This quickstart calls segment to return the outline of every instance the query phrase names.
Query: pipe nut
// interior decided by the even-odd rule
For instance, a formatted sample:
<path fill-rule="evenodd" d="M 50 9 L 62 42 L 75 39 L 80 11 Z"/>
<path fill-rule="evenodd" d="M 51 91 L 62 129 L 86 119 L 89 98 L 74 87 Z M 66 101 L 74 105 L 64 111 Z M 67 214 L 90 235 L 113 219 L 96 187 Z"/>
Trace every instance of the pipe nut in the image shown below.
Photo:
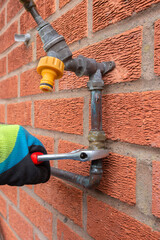
<path fill-rule="evenodd" d="M 88 137 L 89 145 L 89 149 L 95 150 L 98 149 L 105 149 L 105 145 L 106 137 L 104 131 L 92 131 L 92 129 L 89 133 Z"/>

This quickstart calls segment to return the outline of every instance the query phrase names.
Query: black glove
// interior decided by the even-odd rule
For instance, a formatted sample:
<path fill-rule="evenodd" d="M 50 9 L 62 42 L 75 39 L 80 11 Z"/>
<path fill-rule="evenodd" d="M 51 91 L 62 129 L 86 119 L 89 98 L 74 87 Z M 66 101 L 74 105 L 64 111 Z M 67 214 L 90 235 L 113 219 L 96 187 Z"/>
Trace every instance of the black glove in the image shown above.
<path fill-rule="evenodd" d="M 41 142 L 21 126 L 17 125 L 2 125 L 1 123 L 0 128 L 0 185 L 7 184 L 13 186 L 22 186 L 25 184 L 34 184 L 43 183 L 49 180 L 50 176 L 50 166 L 49 162 L 44 162 L 38 165 L 34 165 L 31 159 L 30 155 L 34 152 L 41 152 L 45 154 L 47 153 L 44 147 Z"/>

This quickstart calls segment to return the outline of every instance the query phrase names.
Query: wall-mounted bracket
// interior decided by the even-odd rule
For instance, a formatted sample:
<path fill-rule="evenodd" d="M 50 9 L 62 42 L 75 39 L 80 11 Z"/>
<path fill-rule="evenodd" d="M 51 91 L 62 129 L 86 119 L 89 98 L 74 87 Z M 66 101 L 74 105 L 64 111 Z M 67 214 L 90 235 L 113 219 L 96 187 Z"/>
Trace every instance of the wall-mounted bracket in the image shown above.
<path fill-rule="evenodd" d="M 31 38 L 31 36 L 28 32 L 27 34 L 15 34 L 14 37 L 16 42 L 24 42 L 24 43 L 26 46 L 29 42 Z"/>

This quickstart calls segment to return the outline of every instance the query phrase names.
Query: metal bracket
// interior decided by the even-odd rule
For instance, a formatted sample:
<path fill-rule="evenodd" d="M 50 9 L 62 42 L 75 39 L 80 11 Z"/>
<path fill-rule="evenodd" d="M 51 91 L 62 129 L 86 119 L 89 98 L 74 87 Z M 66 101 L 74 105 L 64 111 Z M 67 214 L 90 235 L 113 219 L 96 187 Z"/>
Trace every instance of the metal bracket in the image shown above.
<path fill-rule="evenodd" d="M 15 41 L 18 42 L 24 42 L 25 44 L 26 45 L 27 45 L 31 38 L 31 36 L 28 32 L 27 34 L 15 34 L 14 37 Z"/>

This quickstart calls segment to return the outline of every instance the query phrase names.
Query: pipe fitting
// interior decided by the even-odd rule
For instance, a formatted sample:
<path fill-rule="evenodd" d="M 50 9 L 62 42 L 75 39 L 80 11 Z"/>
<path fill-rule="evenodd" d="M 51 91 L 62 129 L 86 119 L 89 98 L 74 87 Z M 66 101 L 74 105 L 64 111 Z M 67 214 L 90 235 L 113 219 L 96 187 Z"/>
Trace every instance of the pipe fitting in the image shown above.
<path fill-rule="evenodd" d="M 90 91 L 95 90 L 102 90 L 104 87 L 104 81 L 102 79 L 102 75 L 100 69 L 98 69 L 95 73 L 91 75 L 88 83 L 87 84 L 88 87 Z"/>
<path fill-rule="evenodd" d="M 105 131 L 97 131 L 93 130 L 92 132 L 92 129 L 89 133 L 88 137 L 89 145 L 89 149 L 93 150 L 98 149 L 105 149 L 106 136 L 104 132 Z"/>
<path fill-rule="evenodd" d="M 43 47 L 45 51 L 46 51 L 48 56 L 51 56 L 55 57 L 55 55 L 62 61 L 64 62 L 68 60 L 68 59 L 72 57 L 72 53 L 69 48 L 65 41 L 64 37 L 58 34 L 48 22 L 43 21 L 37 28 L 38 31 L 42 41 L 44 45 Z"/>

